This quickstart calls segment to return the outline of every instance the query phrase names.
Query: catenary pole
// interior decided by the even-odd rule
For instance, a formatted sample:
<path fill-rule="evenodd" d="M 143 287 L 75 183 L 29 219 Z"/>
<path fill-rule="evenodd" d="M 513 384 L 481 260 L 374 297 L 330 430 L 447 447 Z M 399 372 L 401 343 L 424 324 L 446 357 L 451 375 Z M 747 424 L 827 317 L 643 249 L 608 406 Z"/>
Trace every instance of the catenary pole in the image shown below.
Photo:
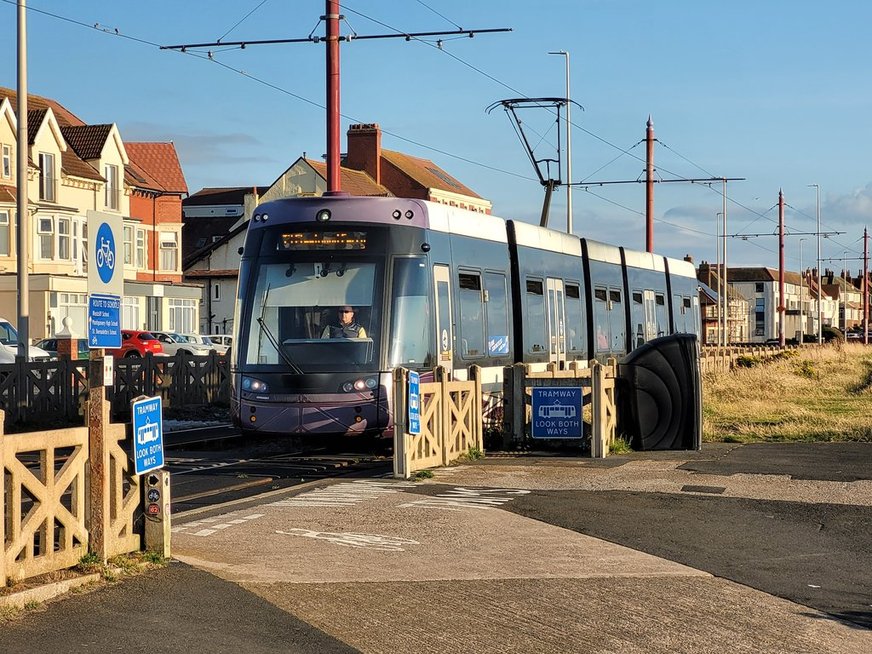
<path fill-rule="evenodd" d="M 654 142 L 655 138 L 652 117 L 649 115 L 647 123 L 646 134 L 646 251 L 653 254 L 654 248 L 653 240 L 654 236 Z"/>
<path fill-rule="evenodd" d="M 340 165 L 340 124 L 340 70 L 339 47 L 339 0 L 325 0 L 326 4 L 325 10 L 326 32 L 326 79 L 327 135 L 327 182 L 328 192 L 337 193 L 341 191 Z"/>
<path fill-rule="evenodd" d="M 868 229 L 864 227 L 864 252 L 863 275 L 861 287 L 863 294 L 863 318 L 864 340 L 864 344 L 868 345 L 869 341 L 869 299 L 868 276 Z"/>
<path fill-rule="evenodd" d="M 820 189 L 819 184 L 814 183 L 807 186 L 816 188 L 816 208 L 817 240 L 817 263 L 816 267 L 817 273 L 817 312 L 818 334 L 818 345 L 821 345 L 823 341 L 822 336 L 822 299 L 823 295 L 822 288 L 821 263 L 821 232 L 820 209 Z"/>

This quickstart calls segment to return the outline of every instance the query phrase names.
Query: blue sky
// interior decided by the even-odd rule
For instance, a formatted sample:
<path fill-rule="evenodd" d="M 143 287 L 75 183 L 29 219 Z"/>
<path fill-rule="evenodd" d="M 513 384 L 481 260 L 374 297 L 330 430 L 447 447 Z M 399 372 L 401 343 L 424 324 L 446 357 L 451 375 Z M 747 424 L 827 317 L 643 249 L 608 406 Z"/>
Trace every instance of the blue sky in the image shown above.
<path fill-rule="evenodd" d="M 509 27 L 513 32 L 444 40 L 443 45 L 413 40 L 353 41 L 342 46 L 342 134 L 354 122 L 379 122 L 385 148 L 429 158 L 493 202 L 495 214 L 537 222 L 544 194 L 505 113 L 485 109 L 503 98 L 565 95 L 564 58 L 545 54 L 553 49 L 570 51 L 571 95 L 584 109 L 573 108 L 573 179 L 587 181 L 644 179 L 644 127 L 650 114 L 656 131 L 655 162 L 660 179 L 742 177 L 728 185 L 728 234 L 767 234 L 757 238 L 728 240 L 730 265 L 777 265 L 777 202 L 779 187 L 785 192 L 787 232 L 815 232 L 815 183 L 820 185 L 822 230 L 845 233 L 822 239 L 823 266 L 861 268 L 863 226 L 872 223 L 872 128 L 872 88 L 869 84 L 871 2 L 846 0 L 832 2 L 745 0 L 722 3 L 677 0 L 654 3 L 631 0 L 479 0 L 473 2 L 454 0 L 345 0 L 343 34 Z M 89 123 L 116 122 L 126 140 L 174 140 L 192 193 L 205 186 L 267 185 L 304 152 L 315 159 L 325 152 L 324 45 L 307 43 L 215 51 L 212 58 L 160 50 L 155 45 L 217 40 L 300 38 L 322 33 L 323 0 L 153 0 L 146 2 L 28 0 L 29 91 L 56 99 Z M 655 250 L 668 255 L 714 261 L 717 215 L 723 205 L 719 186 L 665 182 L 656 186 Z M 573 191 L 575 233 L 644 250 L 645 184 L 624 184 Z M 15 1 L 0 0 L 0 85 L 15 88 Z M 540 115 L 524 113 L 540 156 L 556 143 L 554 117 L 543 110 Z M 798 270 L 801 237 L 804 265 L 813 264 L 816 237 L 796 235 L 787 238 L 787 266 Z M 565 191 L 556 191 L 551 226 L 565 226 Z"/>

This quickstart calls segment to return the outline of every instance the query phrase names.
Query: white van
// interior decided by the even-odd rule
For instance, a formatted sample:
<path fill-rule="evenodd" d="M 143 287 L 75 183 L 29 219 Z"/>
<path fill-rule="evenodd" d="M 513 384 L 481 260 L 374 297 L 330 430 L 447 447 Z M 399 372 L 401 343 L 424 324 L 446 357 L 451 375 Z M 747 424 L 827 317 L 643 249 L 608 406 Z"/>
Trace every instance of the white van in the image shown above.
<path fill-rule="evenodd" d="M 232 336 L 228 334 L 216 334 L 214 335 L 209 335 L 208 337 L 218 353 L 222 355 L 225 354 L 232 344 Z"/>
<path fill-rule="evenodd" d="M 14 363 L 18 350 L 18 335 L 17 331 L 9 321 L 0 317 L 0 363 Z M 51 355 L 40 348 L 31 345 L 29 348 L 29 360 L 34 361 L 46 361 L 51 359 Z"/>

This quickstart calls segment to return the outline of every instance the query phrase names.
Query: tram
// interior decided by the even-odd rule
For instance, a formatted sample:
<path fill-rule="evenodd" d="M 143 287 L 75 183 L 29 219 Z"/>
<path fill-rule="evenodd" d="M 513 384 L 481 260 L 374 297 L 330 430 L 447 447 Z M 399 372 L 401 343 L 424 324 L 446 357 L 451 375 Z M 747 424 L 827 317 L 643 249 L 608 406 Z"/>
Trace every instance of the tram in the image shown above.
<path fill-rule="evenodd" d="M 485 392 L 500 393 L 503 367 L 520 361 L 542 370 L 550 363 L 621 357 L 656 337 L 678 333 L 700 334 L 700 315 L 695 271 L 692 263 L 610 245 L 517 221 L 416 199 L 339 196 L 280 199 L 260 205 L 253 214 L 242 251 L 234 324 L 231 410 L 236 424 L 245 432 L 267 435 L 392 435 L 392 370 L 401 366 L 424 373 L 442 365 L 454 379 L 466 379 L 469 366 L 480 365 Z M 343 329 L 341 314 L 354 314 L 350 329 Z"/>

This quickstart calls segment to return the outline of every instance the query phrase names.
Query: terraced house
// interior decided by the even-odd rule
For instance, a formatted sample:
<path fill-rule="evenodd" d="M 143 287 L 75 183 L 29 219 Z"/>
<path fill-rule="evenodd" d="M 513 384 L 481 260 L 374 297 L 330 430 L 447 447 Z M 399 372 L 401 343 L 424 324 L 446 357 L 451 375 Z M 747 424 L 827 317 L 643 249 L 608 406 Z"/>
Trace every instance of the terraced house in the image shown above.
<path fill-rule="evenodd" d="M 118 247 L 124 266 L 124 295 L 122 301 L 122 328 L 195 331 L 199 323 L 200 285 L 183 283 L 181 265 L 182 227 L 181 201 L 188 191 L 173 143 L 125 143 L 116 124 L 87 124 L 55 100 L 35 95 L 28 95 L 28 144 L 17 144 L 17 92 L 0 86 L 0 286 L 0 315 L 13 320 L 17 313 L 17 259 L 16 244 L 17 156 L 28 156 L 27 188 L 31 230 L 29 237 L 30 336 L 35 339 L 54 335 L 69 316 L 74 334 L 86 335 L 88 210 L 119 214 L 123 219 L 123 244 Z"/>

